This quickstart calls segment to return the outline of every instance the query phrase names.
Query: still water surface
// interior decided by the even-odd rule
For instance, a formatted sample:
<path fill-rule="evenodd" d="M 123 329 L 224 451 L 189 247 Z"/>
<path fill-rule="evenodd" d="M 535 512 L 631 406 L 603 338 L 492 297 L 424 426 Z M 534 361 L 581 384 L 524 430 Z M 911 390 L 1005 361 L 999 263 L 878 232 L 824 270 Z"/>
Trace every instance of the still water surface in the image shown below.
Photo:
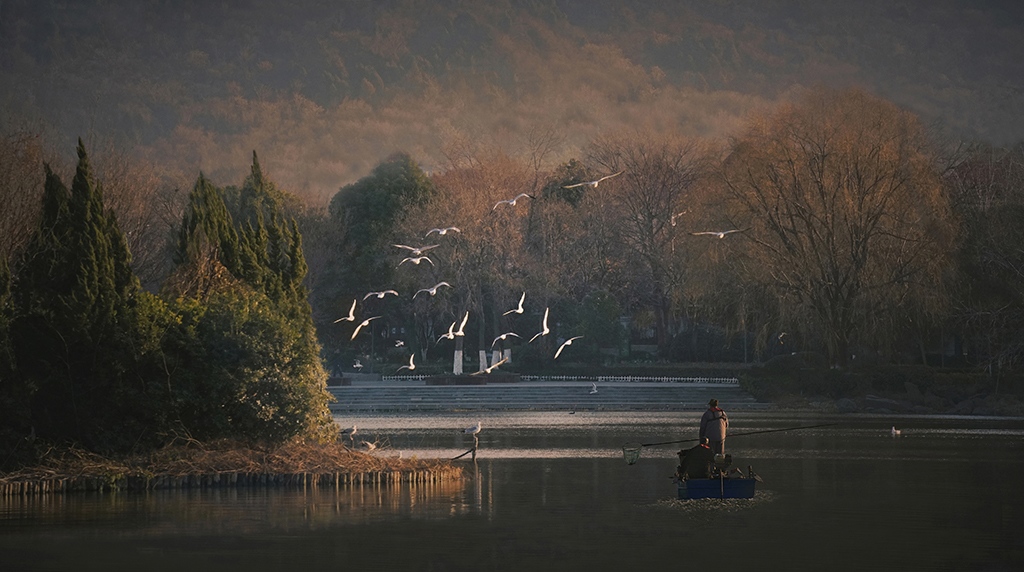
<path fill-rule="evenodd" d="M 822 417 L 733 412 L 733 434 L 835 422 L 829 427 L 730 438 L 726 447 L 741 468 L 751 465 L 765 480 L 752 500 L 677 501 L 671 478 L 676 463 L 675 452 L 686 444 L 645 447 L 636 465 L 625 464 L 620 447 L 627 442 L 651 443 L 695 437 L 698 413 L 561 412 L 464 415 L 384 415 L 338 418 L 342 426 L 358 425 L 357 441 L 375 441 L 384 448 L 378 454 L 451 458 L 466 451 L 473 440 L 459 431 L 479 420 L 483 423 L 477 462 L 462 458 L 470 478 L 460 482 L 390 488 L 374 487 L 318 491 L 251 489 L 72 495 L 0 500 L 0 571 L 233 570 L 684 570 L 717 567 L 746 570 L 1024 570 L 1024 419 L 941 417 Z M 903 431 L 896 439 L 889 434 L 893 423 Z"/>

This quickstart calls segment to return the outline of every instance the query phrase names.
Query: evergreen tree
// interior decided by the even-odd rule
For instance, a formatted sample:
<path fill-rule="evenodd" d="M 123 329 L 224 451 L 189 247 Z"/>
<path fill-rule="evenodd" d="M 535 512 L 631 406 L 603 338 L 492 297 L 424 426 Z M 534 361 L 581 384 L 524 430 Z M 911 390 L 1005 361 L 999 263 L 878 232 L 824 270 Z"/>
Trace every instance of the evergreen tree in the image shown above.
<path fill-rule="evenodd" d="M 82 141 L 78 141 L 78 163 L 70 192 L 47 166 L 40 225 L 31 238 L 14 282 L 12 294 L 16 310 L 11 326 L 18 383 L 32 395 L 32 421 L 41 436 L 80 442 L 93 447 L 117 447 L 123 436 L 125 410 L 136 403 L 136 387 L 128 383 L 131 366 L 138 361 L 133 349 L 138 283 L 130 268 L 130 255 L 115 217 L 104 209 L 101 185 L 95 179 Z"/>
<path fill-rule="evenodd" d="M 197 183 L 184 218 L 178 248 L 179 253 L 200 253 L 205 248 L 195 243 L 213 232 L 222 238 L 208 242 L 234 244 L 235 260 L 224 257 L 225 247 L 204 250 L 217 259 L 205 266 L 228 271 L 204 300 L 188 299 L 188 290 L 179 287 L 176 308 L 182 318 L 182 332 L 174 341 L 181 360 L 202 366 L 184 369 L 176 402 L 180 420 L 187 430 L 199 438 L 230 437 L 273 442 L 295 436 L 330 437 L 333 425 L 327 405 L 326 374 L 322 366 L 306 290 L 300 285 L 306 270 L 296 223 L 282 213 L 283 195 L 264 175 L 254 152 L 251 173 L 237 192 Z M 197 270 L 194 264 L 176 272 L 178 283 L 192 283 L 181 275 Z M 222 239 L 233 234 L 234 242 Z"/>

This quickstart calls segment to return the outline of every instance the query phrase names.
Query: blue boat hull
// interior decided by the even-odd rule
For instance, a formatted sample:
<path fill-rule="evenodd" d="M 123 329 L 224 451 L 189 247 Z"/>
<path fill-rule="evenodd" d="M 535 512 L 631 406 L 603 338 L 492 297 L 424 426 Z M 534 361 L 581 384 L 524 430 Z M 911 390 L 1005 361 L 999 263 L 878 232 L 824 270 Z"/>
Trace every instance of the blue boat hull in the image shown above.
<path fill-rule="evenodd" d="M 682 480 L 678 482 L 678 498 L 682 500 L 692 499 L 713 498 L 744 499 L 754 498 L 756 479 L 752 478 L 728 478 L 726 479 L 694 479 Z"/>

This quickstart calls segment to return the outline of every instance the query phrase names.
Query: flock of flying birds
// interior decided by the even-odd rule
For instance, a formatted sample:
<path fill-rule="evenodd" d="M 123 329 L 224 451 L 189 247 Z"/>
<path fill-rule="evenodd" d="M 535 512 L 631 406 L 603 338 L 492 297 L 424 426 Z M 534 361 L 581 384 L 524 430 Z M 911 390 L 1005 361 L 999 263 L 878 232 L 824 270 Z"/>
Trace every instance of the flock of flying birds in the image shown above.
<path fill-rule="evenodd" d="M 426 253 L 441 244 L 418 246 L 395 244 L 393 246 L 407 252 L 407 256 L 400 261 L 396 268 L 408 263 L 419 266 L 422 262 L 435 265 Z M 464 329 L 469 317 L 468 310 L 460 322 L 457 320 L 449 326 L 448 331 L 440 336 L 434 344 L 438 343 L 443 339 L 451 340 L 464 335 Z M 566 189 L 581 187 L 596 188 L 601 182 L 623 174 L 624 170 L 593 180 L 562 186 Z M 431 287 L 418 289 L 412 296 L 413 300 L 422 293 L 434 297 L 442 287 L 453 287 L 447 281 L 441 281 Z M 527 343 L 532 343 L 539 338 L 548 335 L 551 331 L 548 325 L 549 308 L 545 308 L 540 331 L 531 337 Z M 492 207 L 492 212 L 503 205 L 516 206 L 517 202 L 525 198 L 534 199 L 535 197 L 527 193 L 521 193 L 512 198 L 499 201 Z M 453 226 L 429 229 L 424 238 L 428 238 L 435 233 L 440 237 L 452 233 L 462 233 L 461 229 Z M 399 293 L 393 289 L 369 292 L 362 297 L 363 301 L 373 298 L 382 299 L 390 295 L 398 297 Z M 349 340 L 354 341 L 362 329 L 370 325 L 372 321 L 383 317 L 378 315 L 364 319 L 357 324 Z M 723 231 L 713 231 L 691 232 L 692 235 L 709 235 L 721 238 L 733 233 L 742 232 L 747 229 L 734 229 Z M 353 300 L 347 315 L 337 319 L 334 323 L 345 321 L 356 323 L 357 300 Z M 565 340 L 555 351 L 553 359 L 557 359 L 567 347 L 584 336 L 575 336 Z M 511 338 L 522 338 L 517 332 L 510 331 L 497 336 L 491 343 L 492 350 L 499 341 L 503 342 Z M 516 307 L 504 312 L 502 317 L 513 313 L 523 314 L 526 292 L 523 292 Z M 507 357 L 472 375 L 488 374 L 508 361 Z M 400 366 L 397 371 L 416 369 L 414 352 L 409 358 L 408 364 Z M 360 369 L 361 365 L 357 359 L 353 366 Z M 404 343 L 397 341 L 396 346 L 401 347 Z M 455 330 L 456 322 L 460 326 Z M 476 433 L 480 432 L 477 424 Z"/>

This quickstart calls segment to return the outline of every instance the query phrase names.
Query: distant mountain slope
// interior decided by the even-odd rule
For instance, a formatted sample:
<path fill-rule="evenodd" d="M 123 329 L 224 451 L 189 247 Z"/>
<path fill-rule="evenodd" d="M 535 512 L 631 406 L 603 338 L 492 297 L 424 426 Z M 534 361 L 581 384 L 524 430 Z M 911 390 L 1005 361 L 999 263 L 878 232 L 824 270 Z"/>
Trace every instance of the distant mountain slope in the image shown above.
<path fill-rule="evenodd" d="M 737 128 L 747 112 L 777 100 L 800 86 L 858 84 L 944 124 L 960 135 L 999 143 L 1019 140 L 1024 132 L 1024 63 L 1018 54 L 1024 43 L 1024 10 L 1019 3 L 958 0 L 912 3 L 877 0 L 850 2 L 615 0 L 428 1 L 298 0 L 289 2 L 140 0 L 136 2 L 3 0 L 0 5 L 0 98 L 9 120 L 44 122 L 67 140 L 92 133 L 130 143 L 188 177 L 202 168 L 217 181 L 239 181 L 255 148 L 282 186 L 321 199 L 365 173 L 385 155 L 400 148 L 430 167 L 442 161 L 442 148 L 449 141 L 495 142 L 515 150 L 534 128 L 554 128 L 566 136 L 565 156 L 604 130 L 626 128 L 670 129 L 696 135 L 725 136 Z"/>

